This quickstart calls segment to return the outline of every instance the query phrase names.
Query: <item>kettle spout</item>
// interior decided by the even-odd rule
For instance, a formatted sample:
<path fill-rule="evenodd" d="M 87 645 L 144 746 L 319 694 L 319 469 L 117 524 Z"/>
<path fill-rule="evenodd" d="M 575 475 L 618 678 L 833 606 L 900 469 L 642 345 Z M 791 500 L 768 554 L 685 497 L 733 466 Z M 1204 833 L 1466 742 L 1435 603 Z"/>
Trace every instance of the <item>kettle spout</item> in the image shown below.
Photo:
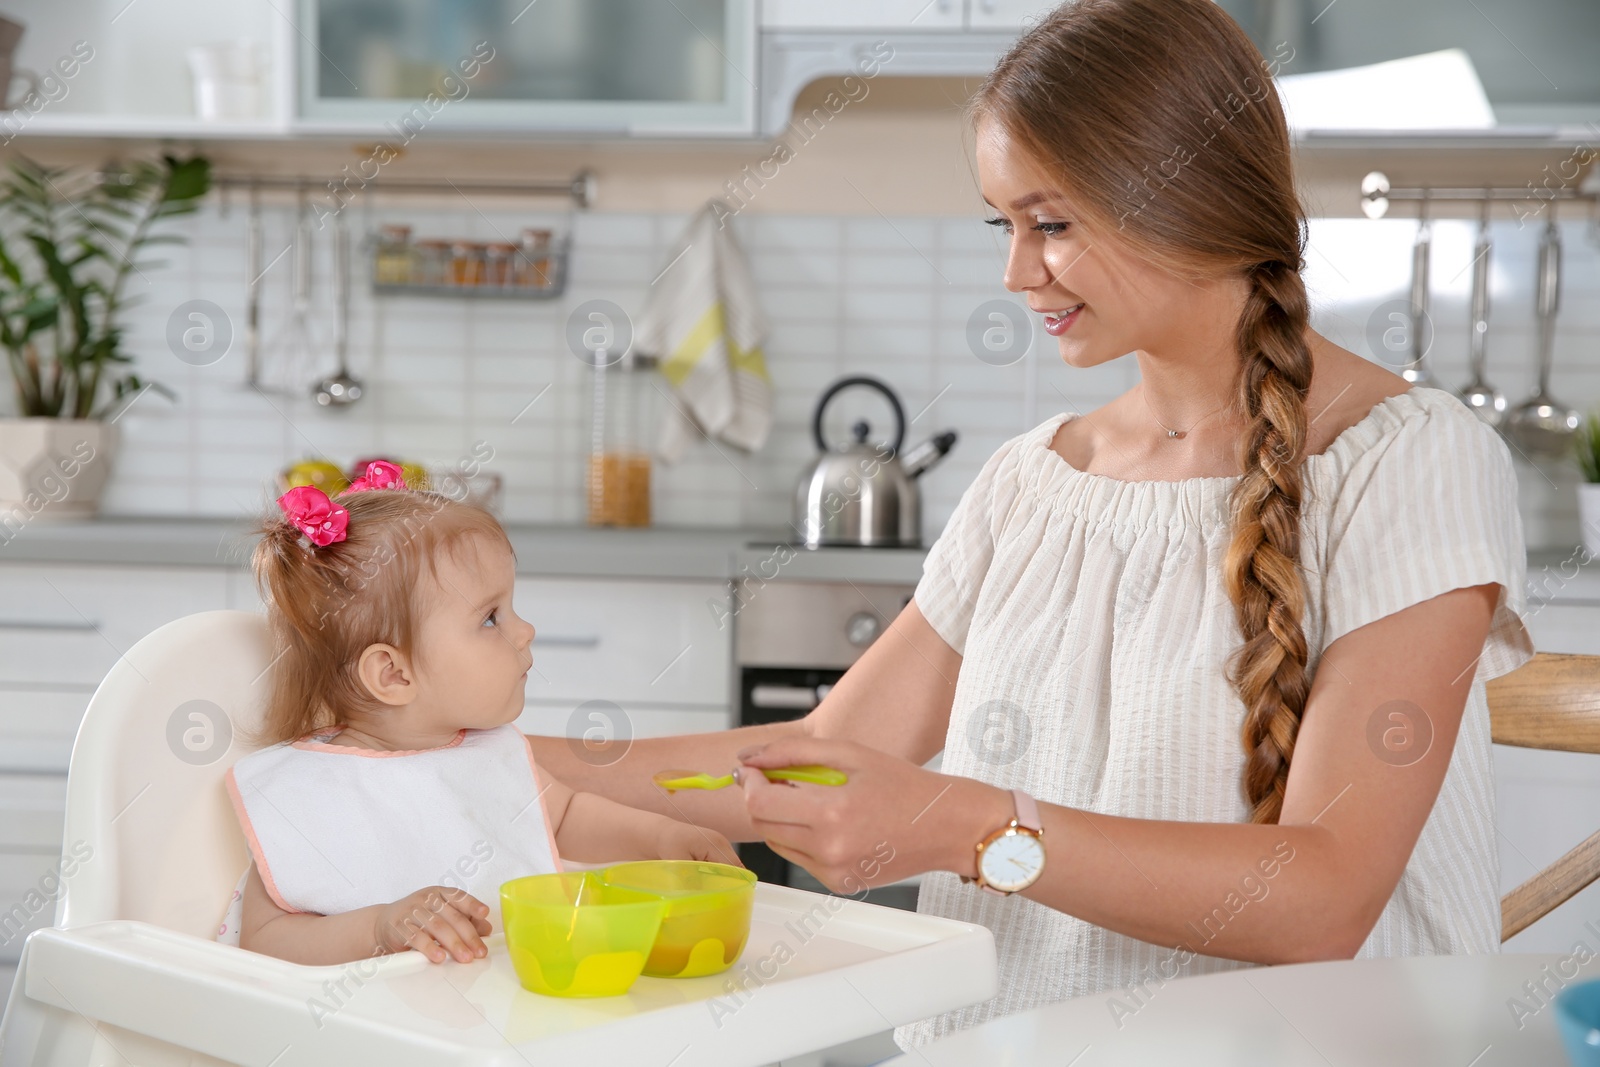
<path fill-rule="evenodd" d="M 949 430 L 923 442 L 906 451 L 901 460 L 902 469 L 908 477 L 915 478 L 937 464 L 950 450 L 957 441 L 957 432 Z"/>

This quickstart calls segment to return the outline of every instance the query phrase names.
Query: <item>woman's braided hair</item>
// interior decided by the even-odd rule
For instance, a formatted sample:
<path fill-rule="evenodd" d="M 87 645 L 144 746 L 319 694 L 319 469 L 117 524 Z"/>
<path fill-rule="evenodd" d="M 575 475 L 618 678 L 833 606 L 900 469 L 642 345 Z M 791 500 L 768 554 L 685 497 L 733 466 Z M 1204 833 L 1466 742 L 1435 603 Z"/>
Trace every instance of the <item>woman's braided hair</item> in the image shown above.
<path fill-rule="evenodd" d="M 1086 232 L 1112 234 L 1151 263 L 1181 278 L 1198 279 L 1238 274 L 1252 283 L 1235 331 L 1240 363 L 1235 407 L 1248 423 L 1238 445 L 1241 474 L 1230 498 L 1232 540 L 1223 565 L 1242 640 L 1227 669 L 1244 705 L 1242 790 L 1256 824 L 1278 821 L 1308 687 L 1304 584 L 1300 567 L 1301 472 L 1308 437 L 1305 401 L 1312 375 L 1308 300 L 1304 283 L 1305 215 L 1294 186 L 1290 136 L 1269 64 L 1242 29 L 1212 0 L 1068 0 L 1020 38 L 981 85 L 970 106 L 975 123 L 991 119 L 1040 166 L 1083 218 Z"/>

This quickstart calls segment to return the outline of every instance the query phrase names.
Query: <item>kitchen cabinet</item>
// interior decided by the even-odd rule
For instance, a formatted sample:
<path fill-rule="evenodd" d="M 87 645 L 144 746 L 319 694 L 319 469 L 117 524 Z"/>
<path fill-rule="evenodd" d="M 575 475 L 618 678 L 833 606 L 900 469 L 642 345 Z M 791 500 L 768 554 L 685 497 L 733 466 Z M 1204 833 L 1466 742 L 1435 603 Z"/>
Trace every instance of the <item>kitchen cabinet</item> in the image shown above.
<path fill-rule="evenodd" d="M 999 27 L 1017 30 L 1025 29 L 1057 6 L 1053 3 L 1043 3 L 1038 0 L 968 0 L 968 26 L 974 29 L 982 29 Z"/>
<path fill-rule="evenodd" d="M 495 130 L 612 135 L 751 135 L 755 105 L 755 24 L 753 0 L 547 0 L 526 4 L 443 5 L 427 0 L 300 0 L 296 52 L 297 92 L 296 129 L 303 132 L 384 129 L 406 142 L 424 130 Z"/>
<path fill-rule="evenodd" d="M 847 30 L 878 29 L 959 30 L 963 28 L 966 0 L 762 0 L 761 25 L 763 30 Z"/>

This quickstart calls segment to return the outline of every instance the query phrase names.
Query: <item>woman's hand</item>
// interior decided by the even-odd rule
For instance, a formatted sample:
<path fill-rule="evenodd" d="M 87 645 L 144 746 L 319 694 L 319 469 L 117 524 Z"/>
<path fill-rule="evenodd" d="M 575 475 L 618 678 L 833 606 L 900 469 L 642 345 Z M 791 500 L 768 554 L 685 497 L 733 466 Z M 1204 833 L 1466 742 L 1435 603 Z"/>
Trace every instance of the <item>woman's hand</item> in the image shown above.
<path fill-rule="evenodd" d="M 742 766 L 737 772 L 752 825 L 774 851 L 806 869 L 832 891 L 851 894 L 930 870 L 952 870 L 969 876 L 975 873 L 974 846 L 984 834 L 1009 820 L 1010 794 L 974 780 L 936 773 L 908 761 L 853 742 L 811 738 L 786 738 L 739 753 Z M 840 787 L 797 782 L 769 782 L 759 769 L 813 764 L 825 765 L 845 772 L 849 781 Z"/>
<path fill-rule="evenodd" d="M 743 866 L 734 847 L 725 836 L 717 831 L 662 816 L 662 828 L 656 839 L 657 853 L 655 858 L 670 860 L 693 860 Z"/>
<path fill-rule="evenodd" d="M 488 906 L 461 889 L 430 885 L 379 909 L 374 925 L 376 943 L 387 954 L 411 948 L 423 953 L 432 963 L 444 962 L 447 953 L 464 963 L 486 956 L 487 950 L 481 938 L 491 932 Z"/>

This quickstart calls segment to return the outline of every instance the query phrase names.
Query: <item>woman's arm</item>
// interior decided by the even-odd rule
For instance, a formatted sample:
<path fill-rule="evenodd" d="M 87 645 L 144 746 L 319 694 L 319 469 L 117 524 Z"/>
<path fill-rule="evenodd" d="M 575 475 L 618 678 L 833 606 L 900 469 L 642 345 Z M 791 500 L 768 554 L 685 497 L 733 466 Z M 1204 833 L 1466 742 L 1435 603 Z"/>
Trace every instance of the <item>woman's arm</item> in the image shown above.
<path fill-rule="evenodd" d="M 852 741 L 919 764 L 931 759 L 942 747 L 961 659 L 934 631 L 912 601 L 842 677 L 816 709 L 801 719 L 725 731 L 592 745 L 580 739 L 530 736 L 538 765 L 576 789 L 714 829 L 736 841 L 757 840 L 738 790 L 664 792 L 652 783 L 651 776 L 661 770 L 679 768 L 724 774 L 738 764 L 737 752 L 784 738 L 816 737 Z"/>
<path fill-rule="evenodd" d="M 1499 588 L 1491 584 L 1448 592 L 1361 627 L 1329 645 L 1320 661 L 1298 735 L 1279 825 L 1195 823 L 1122 818 L 1040 803 L 1047 860 L 1043 876 L 1023 894 L 1043 904 L 1140 940 L 1211 956 L 1272 963 L 1351 957 L 1361 947 L 1394 891 L 1443 782 Z M 1010 792 L 970 779 L 938 775 L 861 748 L 799 738 L 776 743 L 744 761 L 752 766 L 831 761 L 852 775 L 846 787 L 776 785 L 751 772 L 740 775 L 749 809 L 771 846 L 837 890 L 850 892 L 931 869 L 975 875 L 975 844 L 1014 815 Z M 1432 744 L 1414 763 L 1395 758 L 1369 744 L 1369 725 L 1402 730 L 1405 716 L 1431 727 Z"/>

